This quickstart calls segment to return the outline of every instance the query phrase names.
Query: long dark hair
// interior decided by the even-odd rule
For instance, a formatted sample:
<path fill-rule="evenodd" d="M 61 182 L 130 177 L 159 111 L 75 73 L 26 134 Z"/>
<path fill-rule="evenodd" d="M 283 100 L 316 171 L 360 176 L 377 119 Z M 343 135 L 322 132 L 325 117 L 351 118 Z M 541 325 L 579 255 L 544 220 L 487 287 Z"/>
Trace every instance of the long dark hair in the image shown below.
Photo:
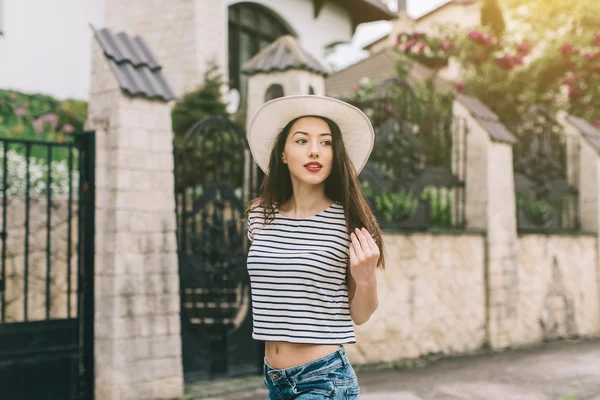
<path fill-rule="evenodd" d="M 336 123 L 324 117 L 317 116 L 325 121 L 331 130 L 333 151 L 333 165 L 330 175 L 325 181 L 325 193 L 328 198 L 342 204 L 344 208 L 347 227 L 349 235 L 356 228 L 366 228 L 373 237 L 380 251 L 378 266 L 385 268 L 384 246 L 381 230 L 367 202 L 362 193 L 356 171 L 349 157 L 343 142 L 342 134 Z M 294 123 L 304 117 L 299 117 L 290 121 L 281 131 L 278 135 L 270 156 L 268 173 L 264 178 L 260 189 L 261 193 L 259 197 L 251 201 L 246 213 L 247 214 L 256 207 L 264 208 L 265 221 L 271 221 L 274 217 L 275 208 L 290 199 L 293 194 L 293 188 L 290 174 L 287 164 L 283 163 L 281 155 L 283 153 L 286 141 Z"/>

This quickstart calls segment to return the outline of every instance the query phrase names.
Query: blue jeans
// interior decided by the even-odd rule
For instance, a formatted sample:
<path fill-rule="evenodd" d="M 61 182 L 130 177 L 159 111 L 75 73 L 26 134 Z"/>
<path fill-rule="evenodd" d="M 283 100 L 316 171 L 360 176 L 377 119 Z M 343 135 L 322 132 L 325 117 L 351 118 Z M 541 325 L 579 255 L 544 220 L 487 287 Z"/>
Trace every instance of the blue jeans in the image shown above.
<path fill-rule="evenodd" d="M 265 359 L 264 368 L 265 384 L 268 390 L 270 400 L 322 400 L 326 399 L 341 400 L 354 400 L 359 399 L 359 387 L 357 377 L 348 359 L 343 346 L 340 349 L 319 359 L 297 366 L 285 369 L 277 369 L 270 367 Z"/>

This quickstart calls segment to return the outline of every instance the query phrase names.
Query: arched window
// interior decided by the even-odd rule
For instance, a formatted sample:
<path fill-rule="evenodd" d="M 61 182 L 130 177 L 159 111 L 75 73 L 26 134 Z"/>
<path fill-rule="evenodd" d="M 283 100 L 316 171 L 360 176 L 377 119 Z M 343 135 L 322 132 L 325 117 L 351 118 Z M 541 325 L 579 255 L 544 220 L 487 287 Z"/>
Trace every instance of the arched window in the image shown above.
<path fill-rule="evenodd" d="M 229 7 L 229 81 L 230 87 L 235 88 L 240 92 L 243 105 L 247 96 L 247 76 L 240 73 L 240 68 L 263 48 L 282 36 L 292 33 L 277 15 L 266 7 L 253 3 L 238 3 Z"/>
<path fill-rule="evenodd" d="M 266 102 L 272 100 L 276 98 L 279 98 L 284 96 L 284 91 L 283 87 L 279 84 L 273 84 L 268 87 L 268 88 L 265 94 L 265 97 L 264 101 Z"/>
<path fill-rule="evenodd" d="M 308 94 L 311 95 L 315 95 L 315 93 L 314 89 L 312 85 L 309 85 L 309 89 Z"/>

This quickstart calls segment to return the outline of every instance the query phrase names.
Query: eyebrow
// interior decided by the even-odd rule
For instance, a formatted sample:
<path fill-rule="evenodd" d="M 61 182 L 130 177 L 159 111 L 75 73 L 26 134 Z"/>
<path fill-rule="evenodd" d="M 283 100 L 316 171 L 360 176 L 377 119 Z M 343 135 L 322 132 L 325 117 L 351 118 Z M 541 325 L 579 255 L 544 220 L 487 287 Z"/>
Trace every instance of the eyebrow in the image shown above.
<path fill-rule="evenodd" d="M 300 131 L 296 131 L 292 137 L 296 135 L 297 134 L 310 135 L 306 132 Z M 323 133 L 319 134 L 319 136 L 332 136 L 332 134 L 330 133 Z"/>

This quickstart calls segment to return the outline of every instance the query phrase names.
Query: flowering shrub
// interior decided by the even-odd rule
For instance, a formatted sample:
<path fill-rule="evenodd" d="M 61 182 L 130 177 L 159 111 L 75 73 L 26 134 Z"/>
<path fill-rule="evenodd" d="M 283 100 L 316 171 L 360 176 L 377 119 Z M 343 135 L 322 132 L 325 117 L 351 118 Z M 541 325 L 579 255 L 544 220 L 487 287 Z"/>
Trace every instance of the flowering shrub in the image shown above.
<path fill-rule="evenodd" d="M 563 109 L 588 120 L 600 128 L 600 32 L 592 33 L 584 33 L 569 40 L 562 38 L 547 41 L 542 44 L 525 39 L 516 40 L 508 34 L 498 37 L 485 28 L 456 33 L 452 54 L 460 62 L 462 79 L 455 88 L 459 92 L 476 96 L 507 122 L 515 121 L 533 104 L 543 104 L 556 110 Z M 531 55 L 535 51 L 535 57 Z"/>
<path fill-rule="evenodd" d="M 416 61 L 432 68 L 440 68 L 446 66 L 453 46 L 452 41 L 429 36 L 421 32 L 416 32 L 412 33 L 402 33 L 397 36 L 396 47 L 397 51 L 405 54 Z"/>
<path fill-rule="evenodd" d="M 23 195 L 26 193 L 27 181 L 27 162 L 24 156 L 13 150 L 7 151 L 7 165 L 8 169 L 7 184 L 7 195 Z M 30 195 L 45 195 L 48 191 L 47 178 L 48 180 L 48 162 L 34 158 L 30 158 L 29 167 L 29 191 Z M 51 179 L 51 195 L 69 194 L 69 169 L 67 160 L 55 161 L 50 163 Z M 73 168 L 71 172 L 74 198 L 77 198 L 79 175 L 77 169 Z M 4 180 L 4 173 L 3 168 L 0 168 L 0 183 Z M 3 157 L 3 153 L 0 152 L 0 166 L 4 162 Z M 73 164 L 77 165 L 75 158 Z"/>

